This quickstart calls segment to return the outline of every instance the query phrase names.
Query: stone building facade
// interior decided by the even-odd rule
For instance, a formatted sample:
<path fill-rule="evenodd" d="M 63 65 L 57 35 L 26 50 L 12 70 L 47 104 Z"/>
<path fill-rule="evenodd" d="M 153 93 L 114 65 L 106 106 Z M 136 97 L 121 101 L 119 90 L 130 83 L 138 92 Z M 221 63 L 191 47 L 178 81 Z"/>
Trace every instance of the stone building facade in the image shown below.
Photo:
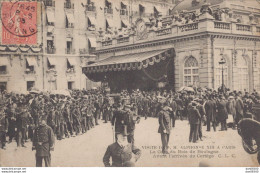
<path fill-rule="evenodd" d="M 26 92 L 32 88 L 36 88 L 40 90 L 88 89 L 98 85 L 90 80 L 82 73 L 82 67 L 88 63 L 96 60 L 94 53 L 97 47 L 96 40 L 100 32 L 110 30 L 117 31 L 121 28 L 127 28 L 131 27 L 131 22 L 141 14 L 148 19 L 154 11 L 164 13 L 168 13 L 169 9 L 173 7 L 172 3 L 165 0 L 148 0 L 146 1 L 134 0 L 45 0 L 37 1 L 37 44 L 32 45 L 28 44 L 4 44 L 3 39 L 10 39 L 10 32 L 3 33 L 3 26 L 0 25 L 0 32 L 1 37 L 0 42 L 0 86 L 2 90 L 13 91 L 22 93 Z M 10 2 L 2 0 L 1 2 Z"/>
<path fill-rule="evenodd" d="M 205 1 L 195 0 L 185 0 L 174 7 L 170 15 L 155 20 L 162 21 L 162 26 L 157 25 L 153 28 L 153 21 L 147 22 L 141 17 L 137 19 L 136 26 L 132 31 L 130 36 L 123 37 L 115 36 L 108 40 L 104 40 L 102 33 L 97 41 L 97 62 L 84 68 L 84 73 L 88 76 L 92 77 L 101 74 L 102 70 L 107 68 L 113 71 L 122 71 L 120 68 L 114 69 L 113 66 L 120 66 L 111 58 L 110 62 L 104 63 L 106 58 L 111 57 L 119 58 L 123 55 L 127 55 L 131 56 L 135 53 L 149 52 L 155 50 L 165 50 L 174 49 L 174 83 L 172 87 L 177 90 L 183 86 L 188 86 L 207 87 L 217 89 L 222 85 L 222 67 L 224 74 L 224 85 L 232 90 L 245 91 L 253 91 L 254 89 L 260 91 L 260 60 L 259 56 L 260 52 L 260 5 L 258 1 L 252 0 L 247 1 L 239 0 L 209 0 Z M 143 24 L 139 24 L 138 21 L 144 21 L 145 32 L 139 28 Z M 134 62 L 128 60 L 123 62 L 130 67 Z M 224 65 L 220 65 L 220 61 L 225 61 Z M 129 73 L 134 70 L 129 69 Z M 168 23 L 169 18 L 172 20 Z M 153 81 L 158 83 L 161 81 Z"/>

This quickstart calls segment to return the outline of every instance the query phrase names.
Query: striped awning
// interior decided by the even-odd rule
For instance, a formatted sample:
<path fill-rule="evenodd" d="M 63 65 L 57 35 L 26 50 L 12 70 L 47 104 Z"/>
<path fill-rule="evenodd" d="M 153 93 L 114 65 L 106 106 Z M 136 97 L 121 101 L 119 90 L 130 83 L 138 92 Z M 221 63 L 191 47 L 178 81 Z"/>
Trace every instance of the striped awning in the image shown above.
<path fill-rule="evenodd" d="M 170 57 L 170 50 L 164 50 L 157 50 L 146 52 L 137 53 L 124 55 L 113 56 L 84 67 L 84 73 L 90 73 L 88 74 L 95 73 L 105 72 L 112 71 L 121 71 L 140 70 L 143 68 L 147 68 L 150 64 L 150 66 L 165 60 L 169 55 Z"/>

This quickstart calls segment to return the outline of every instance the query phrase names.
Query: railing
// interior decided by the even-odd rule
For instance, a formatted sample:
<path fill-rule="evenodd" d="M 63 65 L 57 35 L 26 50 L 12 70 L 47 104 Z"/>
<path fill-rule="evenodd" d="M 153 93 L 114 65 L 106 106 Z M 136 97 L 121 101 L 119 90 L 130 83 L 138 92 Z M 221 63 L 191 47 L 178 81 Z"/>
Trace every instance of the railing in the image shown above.
<path fill-rule="evenodd" d="M 75 49 L 67 49 L 66 47 L 65 52 L 67 54 L 75 54 Z"/>
<path fill-rule="evenodd" d="M 172 34 L 172 28 L 163 28 L 165 29 L 161 29 L 156 31 L 155 30 L 156 36 L 160 36 L 165 35 Z"/>
<path fill-rule="evenodd" d="M 74 4 L 70 2 L 65 2 L 64 4 L 64 8 L 70 9 L 74 9 Z"/>
<path fill-rule="evenodd" d="M 128 11 L 125 9 L 120 9 L 120 15 L 128 15 Z"/>
<path fill-rule="evenodd" d="M 95 12 L 96 10 L 96 6 L 91 6 L 87 5 L 86 7 L 86 11 L 88 11 Z"/>
<path fill-rule="evenodd" d="M 36 74 L 36 72 L 34 71 L 27 71 L 26 69 L 25 74 Z"/>
<path fill-rule="evenodd" d="M 55 54 L 56 52 L 56 48 L 46 48 L 47 55 L 48 54 Z"/>
<path fill-rule="evenodd" d="M 109 41 L 104 41 L 102 42 L 102 46 L 107 46 L 112 45 L 112 40 L 107 40 Z"/>
<path fill-rule="evenodd" d="M 79 54 L 87 54 L 88 53 L 87 49 L 83 48 L 84 49 L 79 49 Z"/>
<path fill-rule="evenodd" d="M 92 54 L 96 51 L 96 48 L 91 47 L 90 49 L 89 47 L 89 53 Z"/>
<path fill-rule="evenodd" d="M 107 14 L 113 14 L 113 9 L 111 8 L 104 8 L 104 12 Z"/>
<path fill-rule="evenodd" d="M 0 75 L 3 75 L 7 74 L 7 71 L 0 71 Z"/>
<path fill-rule="evenodd" d="M 66 37 L 68 38 L 72 38 L 73 36 L 73 28 L 67 28 L 66 31 Z"/>
<path fill-rule="evenodd" d="M 214 28 L 219 29 L 230 30 L 231 28 L 231 24 L 229 23 L 220 22 L 214 21 Z"/>
<path fill-rule="evenodd" d="M 67 73 L 71 74 L 76 72 L 74 68 L 69 68 L 66 70 L 66 74 Z"/>
<path fill-rule="evenodd" d="M 118 44 L 122 43 L 129 42 L 129 37 L 121 37 L 117 39 L 117 42 Z"/>
<path fill-rule="evenodd" d="M 236 24 L 236 29 L 239 31 L 246 31 L 250 32 L 252 29 L 252 27 L 248 25 L 238 24 Z"/>
<path fill-rule="evenodd" d="M 54 7 L 55 7 L 55 1 L 51 0 L 46 0 L 45 2 L 45 6 Z"/>
<path fill-rule="evenodd" d="M 190 23 L 192 24 L 188 24 L 180 26 L 179 27 L 180 31 L 182 32 L 194 30 L 198 30 L 198 23 Z"/>

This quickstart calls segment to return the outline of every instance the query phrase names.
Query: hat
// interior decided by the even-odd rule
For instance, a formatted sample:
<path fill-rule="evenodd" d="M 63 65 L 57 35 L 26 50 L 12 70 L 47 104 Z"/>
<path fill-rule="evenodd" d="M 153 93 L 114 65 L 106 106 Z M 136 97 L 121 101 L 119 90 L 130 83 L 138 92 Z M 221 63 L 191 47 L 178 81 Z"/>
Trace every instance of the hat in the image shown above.
<path fill-rule="evenodd" d="M 123 126 L 125 127 L 123 131 L 119 131 L 115 132 L 116 135 L 121 134 L 124 136 L 128 136 L 129 134 L 128 135 L 126 127 L 128 126 Z"/>

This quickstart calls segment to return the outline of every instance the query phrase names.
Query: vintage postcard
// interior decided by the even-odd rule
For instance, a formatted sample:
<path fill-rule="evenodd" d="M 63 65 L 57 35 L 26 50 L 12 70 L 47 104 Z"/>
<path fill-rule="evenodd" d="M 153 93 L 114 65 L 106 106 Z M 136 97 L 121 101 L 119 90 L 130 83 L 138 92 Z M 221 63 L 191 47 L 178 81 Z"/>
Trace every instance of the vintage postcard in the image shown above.
<path fill-rule="evenodd" d="M 260 159 L 260 1 L 256 0 L 0 0 L 0 165 L 3 171 L 23 171 L 22 167 L 235 167 L 250 167 L 249 172 L 259 172 Z M 21 168 L 9 170 L 15 167 Z"/>

